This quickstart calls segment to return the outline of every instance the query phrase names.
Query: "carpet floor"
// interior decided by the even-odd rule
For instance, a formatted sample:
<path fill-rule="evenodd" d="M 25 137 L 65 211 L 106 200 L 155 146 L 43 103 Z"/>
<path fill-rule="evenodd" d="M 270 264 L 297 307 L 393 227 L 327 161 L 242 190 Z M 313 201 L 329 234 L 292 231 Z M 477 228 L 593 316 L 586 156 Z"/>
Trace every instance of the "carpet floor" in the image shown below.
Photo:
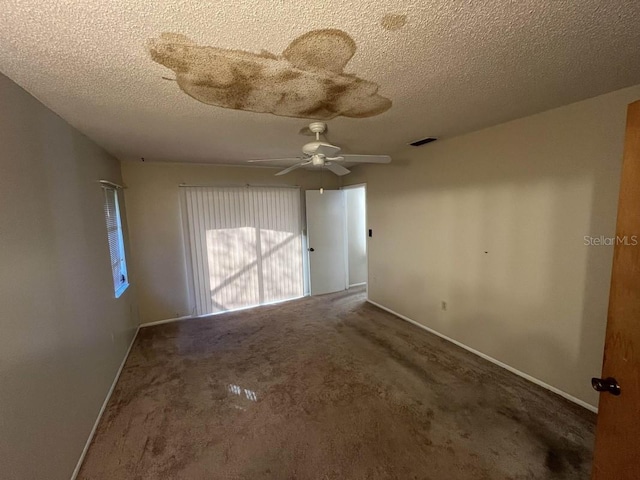
<path fill-rule="evenodd" d="M 322 479 L 518 480 L 523 479 L 588 479 L 596 415 L 365 302 L 363 289 L 318 297 L 309 297 L 286 303 L 141 329 L 82 466 L 79 479 Z"/>

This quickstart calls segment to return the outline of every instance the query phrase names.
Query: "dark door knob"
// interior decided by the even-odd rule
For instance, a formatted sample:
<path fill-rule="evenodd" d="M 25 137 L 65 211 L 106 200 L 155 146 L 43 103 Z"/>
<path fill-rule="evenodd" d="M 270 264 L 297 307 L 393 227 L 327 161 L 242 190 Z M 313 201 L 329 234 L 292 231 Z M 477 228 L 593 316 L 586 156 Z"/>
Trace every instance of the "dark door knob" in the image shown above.
<path fill-rule="evenodd" d="M 612 377 L 609 377 L 605 379 L 596 378 L 592 378 L 591 382 L 592 386 L 596 391 L 601 392 L 607 392 L 612 394 L 616 396 L 620 395 L 621 389 L 616 379 Z"/>
<path fill-rule="evenodd" d="M 314 248 L 310 247 L 311 248 L 308 248 L 309 253 L 310 252 L 314 252 L 315 251 Z"/>

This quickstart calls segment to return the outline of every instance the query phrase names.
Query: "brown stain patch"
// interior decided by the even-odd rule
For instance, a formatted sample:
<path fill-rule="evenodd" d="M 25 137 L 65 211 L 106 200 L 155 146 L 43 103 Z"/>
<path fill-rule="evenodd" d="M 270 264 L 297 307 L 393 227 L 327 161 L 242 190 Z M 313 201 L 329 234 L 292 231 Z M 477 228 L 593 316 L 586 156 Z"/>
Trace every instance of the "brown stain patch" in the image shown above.
<path fill-rule="evenodd" d="M 407 16 L 398 14 L 387 14 L 381 19 L 380 24 L 385 30 L 391 31 L 395 31 L 400 29 L 406 25 L 407 21 Z"/>
<path fill-rule="evenodd" d="M 164 33 L 157 38 L 150 39 L 148 47 L 152 60 L 175 71 L 177 85 L 187 94 L 206 104 L 227 108 L 292 117 L 328 120 L 337 116 L 361 118 L 382 114 L 392 106 L 391 100 L 378 94 L 378 85 L 353 74 L 343 73 L 344 69 L 358 49 L 353 39 L 345 32 L 335 29 L 324 29 L 309 32 L 293 40 L 280 56 L 264 50 L 260 53 L 198 45 L 184 35 L 173 33 Z"/>

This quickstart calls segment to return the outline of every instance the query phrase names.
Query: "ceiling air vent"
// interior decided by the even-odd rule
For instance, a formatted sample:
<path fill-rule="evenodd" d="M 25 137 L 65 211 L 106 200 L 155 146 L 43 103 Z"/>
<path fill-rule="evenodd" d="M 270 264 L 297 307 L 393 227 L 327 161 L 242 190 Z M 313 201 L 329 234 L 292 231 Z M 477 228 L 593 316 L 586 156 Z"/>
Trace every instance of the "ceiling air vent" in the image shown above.
<path fill-rule="evenodd" d="M 429 137 L 410 143 L 411 146 L 415 146 L 416 147 L 421 146 L 425 144 L 430 143 L 437 140 L 437 138 L 433 137 Z"/>

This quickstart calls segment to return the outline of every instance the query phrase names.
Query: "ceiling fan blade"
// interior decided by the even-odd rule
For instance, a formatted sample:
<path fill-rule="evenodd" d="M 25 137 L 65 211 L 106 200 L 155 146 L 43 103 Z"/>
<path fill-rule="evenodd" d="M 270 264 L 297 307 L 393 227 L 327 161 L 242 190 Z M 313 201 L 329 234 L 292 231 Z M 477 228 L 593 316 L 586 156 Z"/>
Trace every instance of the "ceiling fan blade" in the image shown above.
<path fill-rule="evenodd" d="M 326 161 L 337 162 L 343 161 L 345 160 L 344 156 L 336 156 L 338 157 L 325 158 Z"/>
<path fill-rule="evenodd" d="M 327 157 L 332 157 L 336 156 L 341 149 L 339 147 L 326 143 L 320 143 L 315 151 L 315 154 L 325 155 L 323 156 Z"/>
<path fill-rule="evenodd" d="M 343 157 L 345 162 L 360 163 L 370 163 L 387 164 L 391 162 L 391 157 L 387 155 L 368 155 L 348 154 L 344 154 Z"/>
<path fill-rule="evenodd" d="M 339 176 L 342 176 L 351 173 L 348 169 L 338 164 L 330 163 L 328 162 L 323 166 L 335 174 Z"/>
<path fill-rule="evenodd" d="M 284 175 L 292 171 L 312 163 L 311 161 L 306 161 L 308 162 L 302 162 L 294 165 L 278 172 L 274 175 L 277 176 Z"/>
<path fill-rule="evenodd" d="M 247 160 L 247 163 L 271 162 L 282 161 L 302 160 L 301 159 L 301 157 L 286 157 L 282 158 L 261 159 L 255 159 Z"/>

